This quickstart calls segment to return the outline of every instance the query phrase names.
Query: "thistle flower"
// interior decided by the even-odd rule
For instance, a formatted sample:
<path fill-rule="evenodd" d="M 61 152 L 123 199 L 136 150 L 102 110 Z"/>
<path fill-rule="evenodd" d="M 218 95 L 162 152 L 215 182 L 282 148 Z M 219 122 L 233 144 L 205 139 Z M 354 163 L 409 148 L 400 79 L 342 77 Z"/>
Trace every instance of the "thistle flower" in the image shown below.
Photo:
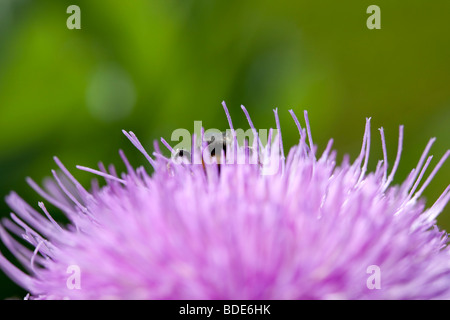
<path fill-rule="evenodd" d="M 223 103 L 232 133 L 232 148 L 211 157 L 204 142 L 182 155 L 181 165 L 176 163 L 176 157 L 165 158 L 156 142 L 152 158 L 132 132 L 123 132 L 137 149 L 143 153 L 154 170 L 150 176 L 143 167 L 133 169 L 121 150 L 120 154 L 128 171 L 119 176 L 112 165 L 107 169 L 101 164 L 99 170 L 77 167 L 104 177 L 108 183 L 103 187 L 94 186 L 88 192 L 55 157 L 60 172 L 53 171 L 54 181 L 45 191 L 30 179 L 26 179 L 40 196 L 63 212 L 71 222 L 63 227 L 53 219 L 43 203 L 38 203 L 44 214 L 39 213 L 13 192 L 5 199 L 13 211 L 10 219 L 4 219 L 0 231 L 1 240 L 22 265 L 21 270 L 0 254 L 0 266 L 9 277 L 31 293 L 26 298 L 47 299 L 333 299 L 433 299 L 450 298 L 450 250 L 447 244 L 447 233 L 438 229 L 435 219 L 450 199 L 450 185 L 431 207 L 426 208 L 421 195 L 449 155 L 448 150 L 419 188 L 432 157 L 427 155 L 435 139 L 430 140 L 417 165 L 401 185 L 390 186 L 399 163 L 403 139 L 403 127 L 400 127 L 397 157 L 389 173 L 383 128 L 380 129 L 384 159 L 378 162 L 375 172 L 367 173 L 371 136 L 369 119 L 367 119 L 361 152 L 352 165 L 347 157 L 337 166 L 331 139 L 320 157 L 313 142 L 307 115 L 305 111 L 306 130 L 302 128 L 294 113 L 290 111 L 300 133 L 299 144 L 293 147 L 285 159 L 278 116 L 274 109 L 278 135 L 270 134 L 266 146 L 261 142 L 246 109 L 242 108 L 256 137 L 251 147 L 238 145 L 229 112 Z M 263 174 L 267 163 L 281 169 L 273 174 Z M 231 157 L 253 161 L 229 163 Z M 30 245 L 24 245 L 16 236 L 24 238 Z M 166 142 L 162 140 L 172 152 L 176 154 Z"/>

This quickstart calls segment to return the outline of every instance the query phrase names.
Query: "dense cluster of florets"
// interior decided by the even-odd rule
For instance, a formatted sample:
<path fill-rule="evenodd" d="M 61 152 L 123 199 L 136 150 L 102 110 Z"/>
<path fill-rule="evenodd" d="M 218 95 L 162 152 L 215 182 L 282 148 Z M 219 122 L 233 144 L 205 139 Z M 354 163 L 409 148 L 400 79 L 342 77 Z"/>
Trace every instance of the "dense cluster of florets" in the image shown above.
<path fill-rule="evenodd" d="M 112 165 L 107 169 L 101 165 L 98 170 L 79 167 L 104 177 L 108 183 L 102 188 L 94 186 L 90 191 L 83 188 L 56 157 L 60 172 L 53 171 L 54 181 L 43 189 L 30 179 L 29 183 L 46 201 L 64 212 L 71 223 L 63 227 L 53 219 L 43 203 L 39 203 L 43 215 L 30 206 L 13 191 L 6 199 L 14 213 L 0 225 L 0 238 L 22 265 L 22 271 L 0 254 L 0 267 L 16 282 L 30 292 L 30 298 L 61 299 L 396 299 L 450 298 L 450 251 L 447 245 L 447 233 L 438 229 L 435 219 L 449 200 L 449 187 L 430 208 L 426 208 L 420 196 L 448 156 L 448 151 L 420 187 L 423 176 L 432 159 L 428 155 L 434 138 L 427 146 L 417 166 L 400 186 L 390 186 L 400 159 L 404 129 L 400 126 L 399 149 L 393 168 L 389 173 L 383 130 L 380 128 L 384 157 L 374 173 L 366 173 L 370 146 L 370 119 L 367 120 L 361 153 L 352 164 L 346 159 L 337 166 L 331 140 L 322 154 L 318 157 L 305 112 L 306 129 L 302 128 L 295 115 L 291 112 L 300 134 L 299 144 L 293 147 L 285 158 L 277 112 L 275 116 L 278 134 L 262 145 L 247 111 L 243 109 L 256 136 L 251 148 L 239 145 L 233 134 L 231 147 L 236 151 L 212 155 L 218 161 L 206 161 L 204 150 L 208 145 L 195 146 L 183 155 L 188 161 L 178 162 L 163 155 L 157 144 L 151 157 L 132 132 L 124 132 L 130 141 L 143 153 L 155 170 L 151 175 L 142 167 L 133 170 L 122 151 L 119 152 L 128 170 L 119 176 Z M 231 164 L 223 160 L 231 156 L 238 158 L 250 157 L 255 161 Z M 262 174 L 269 163 L 280 169 L 272 174 Z M 24 238 L 32 247 L 17 240 L 17 236 Z M 232 134 L 234 129 L 224 103 Z M 371 278 L 373 269 L 378 272 L 378 279 Z"/>

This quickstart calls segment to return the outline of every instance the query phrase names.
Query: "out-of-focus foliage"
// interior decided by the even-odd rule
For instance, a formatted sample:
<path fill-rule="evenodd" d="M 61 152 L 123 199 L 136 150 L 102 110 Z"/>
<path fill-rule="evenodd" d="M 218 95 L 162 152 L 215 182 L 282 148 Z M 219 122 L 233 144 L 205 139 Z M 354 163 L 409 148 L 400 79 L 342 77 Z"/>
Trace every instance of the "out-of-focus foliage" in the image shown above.
<path fill-rule="evenodd" d="M 226 129 L 227 123 L 220 102 L 226 100 L 236 127 L 248 128 L 239 104 L 246 105 L 257 128 L 275 127 L 272 109 L 278 106 L 285 146 L 290 146 L 298 141 L 298 132 L 287 110 L 293 108 L 300 117 L 303 109 L 308 109 L 315 143 L 323 150 L 329 137 L 333 137 L 340 157 L 348 152 L 354 160 L 361 146 L 365 117 L 372 117 L 371 170 L 382 156 L 377 128 L 383 126 L 386 132 L 389 162 L 393 162 L 397 147 L 398 125 L 405 124 L 405 138 L 401 164 L 395 182 L 401 181 L 416 164 L 429 137 L 438 137 L 432 152 L 437 159 L 449 148 L 450 94 L 450 25 L 448 21 L 450 1 L 443 0 L 431 2 L 423 0 L 395 1 L 291 1 L 137 0 L 125 3 L 117 0 L 76 1 L 32 0 L 0 0 L 0 193 L 2 197 L 14 189 L 34 206 L 39 199 L 23 180 L 28 175 L 40 183 L 55 166 L 51 157 L 56 154 L 84 184 L 88 184 L 93 175 L 74 170 L 75 163 L 95 167 L 98 160 L 115 164 L 122 170 L 117 150 L 123 148 L 134 165 L 144 164 L 145 160 L 122 135 L 120 129 L 133 130 L 148 149 L 152 150 L 152 141 L 162 136 L 169 140 L 173 129 L 184 128 L 193 131 L 194 120 L 202 120 L 204 127 Z M 425 192 L 429 204 L 437 198 L 449 183 L 450 167 L 447 163 Z M 381 30 L 370 30 L 366 27 L 367 7 L 376 3 L 381 9 Z M 68 30 L 66 7 L 76 3 L 81 9 L 81 30 Z M 0 298 L 24 295 L 1 273 L 0 278 Z M 441 228 L 450 229 L 450 211 L 448 207 L 438 220 Z M 7 216 L 10 209 L 1 201 L 1 216 Z"/>

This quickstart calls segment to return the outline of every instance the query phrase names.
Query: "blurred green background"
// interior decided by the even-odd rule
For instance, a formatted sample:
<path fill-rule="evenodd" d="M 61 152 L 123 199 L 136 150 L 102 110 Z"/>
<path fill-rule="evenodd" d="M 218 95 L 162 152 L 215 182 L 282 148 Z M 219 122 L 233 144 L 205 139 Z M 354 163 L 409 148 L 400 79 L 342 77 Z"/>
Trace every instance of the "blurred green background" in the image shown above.
<path fill-rule="evenodd" d="M 51 157 L 56 154 L 85 186 L 93 175 L 75 170 L 76 164 L 94 167 L 100 160 L 123 169 L 117 151 L 122 147 L 134 166 L 145 164 L 145 160 L 121 133 L 121 129 L 133 130 L 148 149 L 152 150 L 152 141 L 162 136 L 169 140 L 171 132 L 178 127 L 192 131 L 194 120 L 202 120 L 205 127 L 225 129 L 228 125 L 220 102 L 225 99 L 236 127 L 248 128 L 239 104 L 246 105 L 257 128 L 275 127 L 272 109 L 278 106 L 285 146 L 289 147 L 298 141 L 298 132 L 287 110 L 293 108 L 300 117 L 303 109 L 308 109 L 314 141 L 322 152 L 329 138 L 333 136 L 340 160 L 345 152 L 354 159 L 360 150 L 366 117 L 372 117 L 372 142 L 370 170 L 382 156 L 377 127 L 385 127 L 389 160 L 392 166 L 397 147 L 398 125 L 405 124 L 404 150 L 395 182 L 401 182 L 417 162 L 429 138 L 438 137 L 432 151 L 434 163 L 449 148 L 450 98 L 450 1 L 405 0 L 401 1 L 374 0 L 340 1 L 221 1 L 207 0 L 109 1 L 0 0 L 0 194 L 2 198 L 14 189 L 35 207 L 40 199 L 23 180 L 28 175 L 40 183 L 55 166 Z M 424 194 L 429 206 L 449 184 L 450 166 L 447 162 Z M 0 298 L 22 297 L 25 293 L 0 273 Z M 381 7 L 381 30 L 368 30 L 366 8 L 373 3 Z M 81 30 L 68 30 L 66 7 L 76 3 L 81 9 Z M 450 207 L 437 220 L 442 228 L 450 230 Z M 7 216 L 10 211 L 1 200 L 0 215 Z"/>

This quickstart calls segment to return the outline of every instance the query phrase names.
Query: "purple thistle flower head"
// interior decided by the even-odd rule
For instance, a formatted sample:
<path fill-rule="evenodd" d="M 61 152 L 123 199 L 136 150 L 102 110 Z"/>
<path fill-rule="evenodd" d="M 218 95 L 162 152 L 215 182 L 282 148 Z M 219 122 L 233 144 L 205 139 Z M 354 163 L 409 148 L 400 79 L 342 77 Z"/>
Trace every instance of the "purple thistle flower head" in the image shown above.
<path fill-rule="evenodd" d="M 277 130 L 270 131 L 267 144 L 263 144 L 246 110 L 242 107 L 255 137 L 252 144 L 239 145 L 228 111 L 223 103 L 231 129 L 226 148 L 212 155 L 204 137 L 192 137 L 192 150 L 174 150 L 162 139 L 172 153 L 170 158 L 164 157 L 157 143 L 151 157 L 132 132 L 123 132 L 137 149 L 142 152 L 155 171 L 150 176 L 143 167 L 133 169 L 121 150 L 120 154 L 128 172 L 118 175 L 113 166 L 96 170 L 77 166 L 106 178 L 107 184 L 103 187 L 94 186 L 87 191 L 55 157 L 60 172 L 52 171 L 55 180 L 44 190 L 31 179 L 26 180 L 45 201 L 60 209 L 70 221 L 65 227 L 54 220 L 43 203 L 39 203 L 41 214 L 13 192 L 5 199 L 13 211 L 10 219 L 4 219 L 0 228 L 0 238 L 21 264 L 20 268 L 0 254 L 0 266 L 6 274 L 31 293 L 27 297 L 39 299 L 356 299 L 433 299 L 450 298 L 450 251 L 446 232 L 438 229 L 435 219 L 450 199 L 450 185 L 431 207 L 426 208 L 420 196 L 450 153 L 446 152 L 427 178 L 423 179 L 432 157 L 427 155 L 435 139 L 430 140 L 416 167 L 401 185 L 391 186 L 395 172 L 399 164 L 403 137 L 403 126 L 400 130 L 397 156 L 392 169 L 388 171 L 387 155 L 383 129 L 380 129 L 384 159 L 378 162 L 375 172 L 367 173 L 371 136 L 369 119 L 367 119 L 361 152 L 353 164 L 346 158 L 338 166 L 331 139 L 320 157 L 313 142 L 306 111 L 305 115 L 306 129 L 302 128 L 294 113 L 290 111 L 300 133 L 299 143 L 285 157 L 277 111 L 275 115 Z"/>

